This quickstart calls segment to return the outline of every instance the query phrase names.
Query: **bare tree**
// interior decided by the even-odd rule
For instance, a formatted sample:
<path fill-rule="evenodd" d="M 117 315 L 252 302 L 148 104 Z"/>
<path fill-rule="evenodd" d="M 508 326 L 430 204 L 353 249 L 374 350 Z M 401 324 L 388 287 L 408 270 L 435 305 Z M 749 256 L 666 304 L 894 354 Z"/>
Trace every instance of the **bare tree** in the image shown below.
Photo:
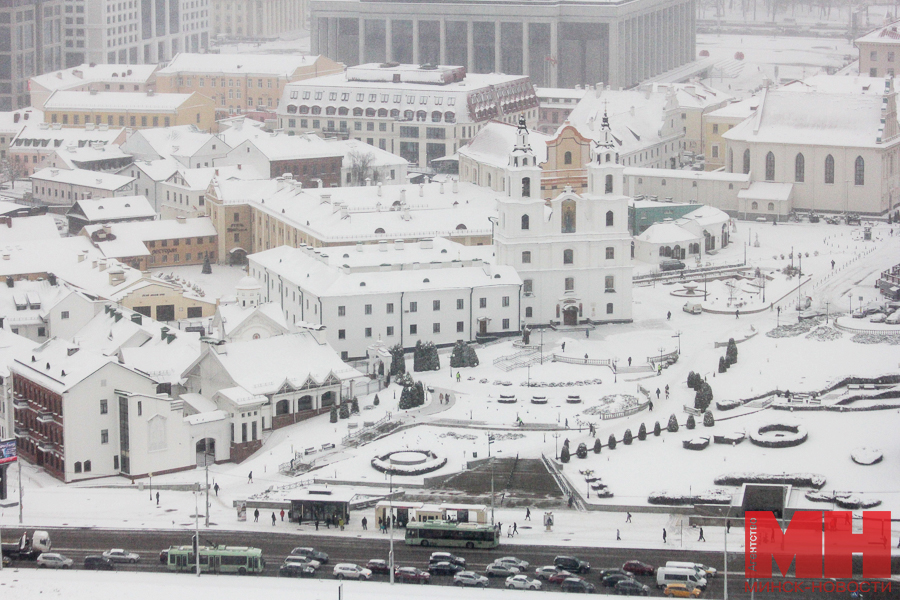
<path fill-rule="evenodd" d="M 380 177 L 379 171 L 373 166 L 376 159 L 375 155 L 371 152 L 357 150 L 353 150 L 349 153 L 351 182 L 352 185 L 361 186 L 365 185 L 366 178 L 371 178 L 372 184 L 376 184 Z"/>

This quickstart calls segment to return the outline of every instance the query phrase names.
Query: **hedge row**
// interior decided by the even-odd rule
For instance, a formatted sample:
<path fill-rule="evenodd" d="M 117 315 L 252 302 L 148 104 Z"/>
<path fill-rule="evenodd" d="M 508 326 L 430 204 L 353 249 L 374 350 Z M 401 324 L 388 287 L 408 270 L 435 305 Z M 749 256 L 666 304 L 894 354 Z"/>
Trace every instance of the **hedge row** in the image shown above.
<path fill-rule="evenodd" d="M 446 457 L 442 459 L 437 463 L 433 463 L 425 465 L 410 467 L 395 465 L 386 465 L 380 457 L 376 457 L 371 460 L 371 466 L 376 470 L 382 473 L 390 473 L 405 476 L 414 476 L 426 474 L 437 470 L 446 465 L 447 461 Z"/>
<path fill-rule="evenodd" d="M 771 474 L 747 472 L 738 472 L 721 475 L 714 479 L 714 484 L 719 485 L 740 486 L 746 483 L 777 484 L 790 484 L 799 487 L 806 487 L 818 489 L 822 488 L 826 482 L 825 476 L 816 474 L 806 473 L 793 473 Z"/>
<path fill-rule="evenodd" d="M 833 503 L 839 507 L 848 510 L 873 508 L 879 506 L 882 502 L 876 499 L 864 500 L 850 493 L 837 493 L 832 495 L 816 492 L 807 492 L 804 497 L 811 502 Z"/>
<path fill-rule="evenodd" d="M 682 440 L 683 448 L 691 450 L 702 450 L 708 447 L 710 442 L 709 437 L 697 437 L 689 439 Z"/>
<path fill-rule="evenodd" d="M 712 490 L 703 493 L 695 494 L 671 494 L 666 491 L 656 492 L 652 492 L 648 498 L 648 503 L 656 505 L 677 506 L 699 504 L 717 504 L 726 505 L 731 503 L 732 498 L 732 494 L 725 490 Z"/>

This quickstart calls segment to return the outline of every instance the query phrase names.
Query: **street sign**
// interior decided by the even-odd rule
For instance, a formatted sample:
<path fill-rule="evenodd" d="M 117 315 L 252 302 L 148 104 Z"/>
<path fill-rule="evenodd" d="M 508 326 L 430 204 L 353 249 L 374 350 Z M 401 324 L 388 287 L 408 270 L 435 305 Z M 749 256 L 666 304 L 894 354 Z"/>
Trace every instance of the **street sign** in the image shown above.
<path fill-rule="evenodd" d="M 17 456 L 16 439 L 10 439 L 8 440 L 0 440 L 0 465 L 12 463 L 17 461 Z"/>

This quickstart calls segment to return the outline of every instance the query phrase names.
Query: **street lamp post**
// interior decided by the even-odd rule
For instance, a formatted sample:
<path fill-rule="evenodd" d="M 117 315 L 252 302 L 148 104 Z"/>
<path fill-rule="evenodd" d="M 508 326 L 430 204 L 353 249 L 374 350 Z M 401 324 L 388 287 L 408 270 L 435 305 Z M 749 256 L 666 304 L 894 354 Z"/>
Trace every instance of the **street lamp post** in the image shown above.
<path fill-rule="evenodd" d="M 678 339 L 678 350 L 679 356 L 681 352 L 680 339 L 682 332 L 680 331 L 676 331 L 676 335 L 671 336 Z"/>
<path fill-rule="evenodd" d="M 393 512 L 392 501 L 393 497 L 392 480 L 393 474 L 391 470 L 390 479 L 389 509 L 390 513 L 388 516 L 388 526 L 390 530 L 390 538 L 389 545 L 390 543 L 389 558 L 390 584 L 394 585 L 394 559 L 393 536 Z"/>
<path fill-rule="evenodd" d="M 558 447 L 558 439 L 561 435 L 557 432 L 551 435 L 555 438 L 555 457 L 558 461 L 559 456 Z"/>

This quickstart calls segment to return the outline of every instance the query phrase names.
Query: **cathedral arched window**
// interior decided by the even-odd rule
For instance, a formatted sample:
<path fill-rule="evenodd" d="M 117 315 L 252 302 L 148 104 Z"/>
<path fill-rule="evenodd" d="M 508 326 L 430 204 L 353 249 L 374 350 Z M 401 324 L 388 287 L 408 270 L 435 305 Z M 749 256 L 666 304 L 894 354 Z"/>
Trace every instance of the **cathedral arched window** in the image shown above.
<path fill-rule="evenodd" d="M 861 156 L 857 156 L 855 161 L 855 165 L 854 184 L 858 186 L 864 185 L 865 173 L 865 167 L 864 160 Z"/>
<path fill-rule="evenodd" d="M 529 216 L 526 214 L 521 216 L 521 229 L 524 230 L 529 230 L 530 228 L 530 220 Z"/>
<path fill-rule="evenodd" d="M 567 165 L 571 165 L 572 163 L 572 155 L 571 151 L 566 151 L 564 155 L 564 164 Z"/>
<path fill-rule="evenodd" d="M 531 197 L 531 186 L 530 177 L 524 177 L 522 180 L 522 197 Z"/>
<path fill-rule="evenodd" d="M 774 181 L 775 177 L 775 160 L 774 153 L 770 151 L 767 153 L 765 161 L 765 181 Z"/>
<path fill-rule="evenodd" d="M 561 233 L 574 233 L 576 230 L 576 202 L 571 199 L 562 202 L 561 221 Z"/>
<path fill-rule="evenodd" d="M 743 156 L 743 174 L 750 174 L 750 149 L 745 149 Z"/>
<path fill-rule="evenodd" d="M 610 173 L 605 176 L 605 194 L 613 194 L 613 177 Z"/>
<path fill-rule="evenodd" d="M 795 158 L 795 182 L 805 182 L 805 159 L 803 153 L 798 153 Z"/>
<path fill-rule="evenodd" d="M 563 263 L 569 265 L 574 263 L 574 251 L 571 249 L 565 249 L 563 253 Z"/>
<path fill-rule="evenodd" d="M 614 226 L 614 215 L 613 211 L 607 211 L 605 219 L 606 221 L 606 227 L 610 227 Z"/>
<path fill-rule="evenodd" d="M 834 184 L 834 160 L 833 156 L 829 154 L 825 159 L 825 184 Z"/>

